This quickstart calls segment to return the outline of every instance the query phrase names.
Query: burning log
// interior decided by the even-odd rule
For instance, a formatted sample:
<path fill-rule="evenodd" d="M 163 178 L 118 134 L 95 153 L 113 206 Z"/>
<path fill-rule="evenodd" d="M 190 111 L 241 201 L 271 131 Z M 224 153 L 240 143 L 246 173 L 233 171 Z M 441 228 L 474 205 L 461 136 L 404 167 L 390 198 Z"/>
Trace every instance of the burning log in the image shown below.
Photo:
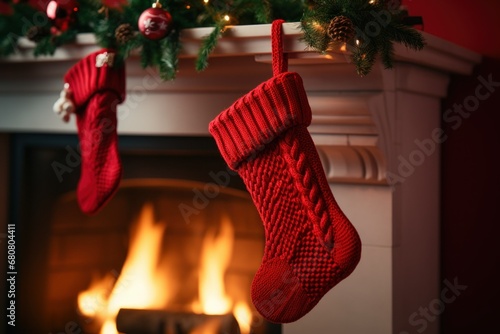
<path fill-rule="evenodd" d="M 220 315 L 212 315 L 188 313 L 177 313 L 160 310 L 121 309 L 120 309 L 116 319 L 117 330 L 121 333 L 130 334 L 190 334 L 199 333 L 222 334 L 240 334 L 240 330 L 236 319 L 232 314 Z"/>

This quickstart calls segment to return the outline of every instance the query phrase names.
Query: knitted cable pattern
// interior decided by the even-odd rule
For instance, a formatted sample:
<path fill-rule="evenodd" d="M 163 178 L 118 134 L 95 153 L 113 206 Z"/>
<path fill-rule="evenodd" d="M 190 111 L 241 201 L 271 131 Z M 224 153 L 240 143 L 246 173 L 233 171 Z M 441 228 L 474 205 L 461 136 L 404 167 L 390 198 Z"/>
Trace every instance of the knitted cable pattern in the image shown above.
<path fill-rule="evenodd" d="M 321 245 L 329 252 L 335 263 L 334 268 L 330 268 L 333 272 L 336 283 L 349 275 L 355 268 L 359 260 L 358 251 L 361 245 L 359 238 L 351 224 L 339 208 L 331 192 L 314 145 L 307 129 L 298 126 L 285 135 L 281 145 L 281 151 L 289 169 L 294 178 L 295 184 L 307 213 L 308 221 L 312 226 L 312 231 Z"/>
<path fill-rule="evenodd" d="M 295 140 L 285 140 L 286 146 L 282 147 L 285 158 L 290 162 L 295 162 L 290 164 L 296 185 L 299 190 L 304 206 L 308 208 L 307 212 L 309 220 L 320 229 L 315 229 L 318 238 L 325 248 L 332 250 L 334 246 L 334 232 L 332 228 L 332 222 L 325 202 L 324 197 L 312 170 L 309 164 L 309 160 L 305 152 L 302 150 L 299 142 Z"/>

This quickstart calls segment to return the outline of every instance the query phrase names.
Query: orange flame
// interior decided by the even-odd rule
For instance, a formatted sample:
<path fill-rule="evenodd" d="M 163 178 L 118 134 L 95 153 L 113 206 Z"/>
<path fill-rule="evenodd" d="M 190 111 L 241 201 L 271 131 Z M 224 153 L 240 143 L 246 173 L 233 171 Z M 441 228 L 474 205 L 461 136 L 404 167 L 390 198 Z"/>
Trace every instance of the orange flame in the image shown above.
<path fill-rule="evenodd" d="M 195 308 L 195 312 L 207 314 L 226 314 L 230 312 L 232 307 L 232 300 L 226 295 L 224 283 L 224 275 L 231 259 L 234 237 L 234 231 L 231 223 L 227 217 L 223 217 L 219 232 L 212 230 L 208 231 L 203 241 L 201 256 L 201 261 L 199 271 L 199 304 Z"/>
<path fill-rule="evenodd" d="M 129 253 L 120 275 L 110 296 L 108 303 L 108 312 L 114 317 L 118 312 L 120 308 L 160 308 L 166 306 L 168 295 L 168 290 L 164 288 L 165 282 L 165 278 L 158 273 L 157 266 L 160 259 L 160 252 L 163 235 L 166 228 L 166 224 L 161 222 L 155 222 L 153 208 L 151 204 L 146 204 L 142 210 L 134 237 L 129 247 Z"/>

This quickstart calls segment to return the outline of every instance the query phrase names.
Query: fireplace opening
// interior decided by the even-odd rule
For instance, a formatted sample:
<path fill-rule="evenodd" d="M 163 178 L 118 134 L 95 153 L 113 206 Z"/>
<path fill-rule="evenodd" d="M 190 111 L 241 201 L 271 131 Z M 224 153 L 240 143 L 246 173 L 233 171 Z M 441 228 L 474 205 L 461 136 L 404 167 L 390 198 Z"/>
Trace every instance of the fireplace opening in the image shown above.
<path fill-rule="evenodd" d="M 211 137 L 120 136 L 120 154 L 124 170 L 123 180 L 117 193 L 97 215 L 87 216 L 81 213 L 77 205 L 75 191 L 79 176 L 77 136 L 63 135 L 13 135 L 12 142 L 12 184 L 11 221 L 18 224 L 19 263 L 18 330 L 24 333 L 86 333 L 105 334 L 128 333 L 281 333 L 281 326 L 267 322 L 254 309 L 250 299 L 251 280 L 260 263 L 264 246 L 264 231 L 257 212 L 240 178 L 227 168 Z"/>

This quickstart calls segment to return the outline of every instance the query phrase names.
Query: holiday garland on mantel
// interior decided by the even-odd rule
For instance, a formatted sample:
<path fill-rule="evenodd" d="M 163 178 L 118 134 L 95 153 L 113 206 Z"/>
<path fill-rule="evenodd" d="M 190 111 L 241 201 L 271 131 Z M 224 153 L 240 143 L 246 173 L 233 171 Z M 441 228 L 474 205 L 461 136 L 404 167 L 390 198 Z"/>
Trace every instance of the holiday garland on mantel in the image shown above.
<path fill-rule="evenodd" d="M 199 27 L 214 27 L 211 33 L 205 37 L 201 43 L 196 63 L 196 68 L 199 72 L 207 67 L 209 56 L 228 25 L 266 24 L 278 18 L 290 22 L 301 22 L 304 40 L 311 49 L 321 52 L 342 51 L 349 54 L 359 75 L 368 75 L 379 55 L 386 69 L 392 67 L 394 48 L 393 43 L 401 43 L 410 49 L 421 50 L 425 44 L 420 33 L 404 22 L 408 15 L 400 5 L 400 0 L 201 0 L 158 0 L 154 5 L 152 0 L 0 0 L 0 57 L 7 57 L 16 52 L 19 38 L 25 37 L 37 44 L 33 50 L 34 55 L 53 55 L 57 48 L 73 42 L 79 33 L 94 33 L 100 47 L 116 49 L 118 62 L 126 59 L 133 50 L 139 49 L 142 66 L 158 68 L 161 78 L 168 80 L 175 79 L 179 53 L 181 49 L 180 30 Z"/>

